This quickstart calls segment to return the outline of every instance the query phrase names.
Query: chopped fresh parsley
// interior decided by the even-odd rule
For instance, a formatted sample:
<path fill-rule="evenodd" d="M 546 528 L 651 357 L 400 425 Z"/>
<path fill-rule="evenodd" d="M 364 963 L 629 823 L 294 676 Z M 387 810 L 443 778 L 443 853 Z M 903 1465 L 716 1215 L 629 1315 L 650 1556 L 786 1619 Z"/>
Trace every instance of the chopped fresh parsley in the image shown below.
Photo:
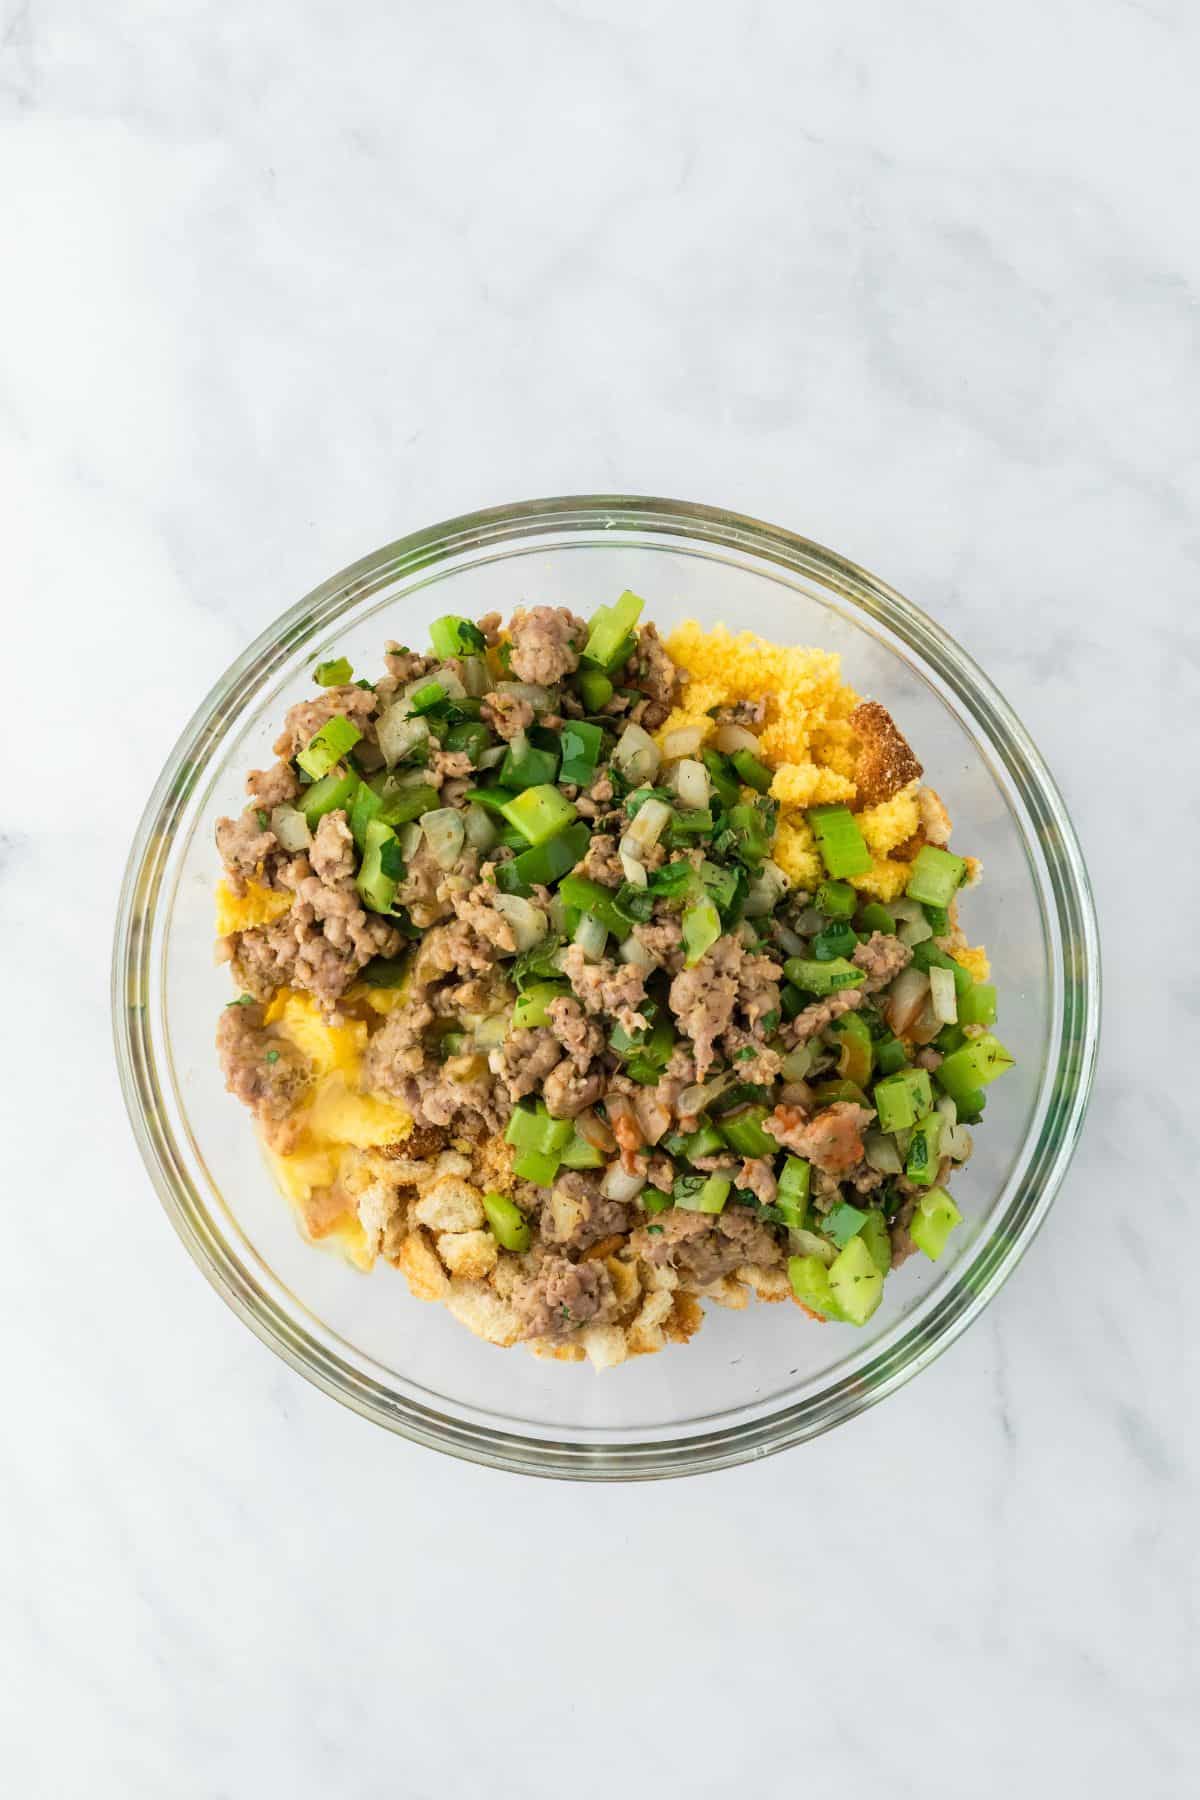
<path fill-rule="evenodd" d="M 272 1048 L 265 1053 L 265 1060 L 267 1064 L 273 1064 L 279 1061 L 280 1057 L 280 1052 L 276 1049 Z"/>

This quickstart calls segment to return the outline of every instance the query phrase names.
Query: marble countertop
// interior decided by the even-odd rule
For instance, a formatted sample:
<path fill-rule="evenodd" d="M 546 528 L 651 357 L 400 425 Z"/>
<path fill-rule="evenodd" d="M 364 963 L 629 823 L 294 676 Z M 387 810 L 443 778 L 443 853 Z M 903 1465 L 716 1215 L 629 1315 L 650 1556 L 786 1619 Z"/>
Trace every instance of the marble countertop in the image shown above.
<path fill-rule="evenodd" d="M 258 1794 L 583 1796 L 811 1792 L 999 1800 L 1015 1792 L 1176 1797 L 1200 1783 L 1194 1211 L 1198 984 L 1185 951 L 1156 953 L 1197 888 L 1193 778 L 1200 757 L 1197 13 L 1182 0 L 1013 0 L 1005 7 L 644 0 L 153 6 L 142 0 L 0 0 L 0 478 L 6 663 L 0 909 L 10 953 L 0 1337 L 9 1378 L 0 1448 L 0 1755 L 11 1794 L 197 1800 Z M 461 1467 L 371 1429 L 289 1373 L 221 1306 L 174 1240 L 133 1149 L 111 1065 L 107 976 L 114 897 L 137 813 L 181 722 L 252 635 L 322 577 L 403 531 L 500 499 L 601 488 L 703 499 L 773 519 L 847 552 L 929 609 L 996 678 L 1040 744 L 1071 805 L 1094 878 L 1107 957 L 1106 1036 L 1092 1118 L 1064 1191 L 1034 1250 L 979 1324 L 915 1384 L 835 1435 L 755 1468 L 643 1489 L 566 1489 Z"/>

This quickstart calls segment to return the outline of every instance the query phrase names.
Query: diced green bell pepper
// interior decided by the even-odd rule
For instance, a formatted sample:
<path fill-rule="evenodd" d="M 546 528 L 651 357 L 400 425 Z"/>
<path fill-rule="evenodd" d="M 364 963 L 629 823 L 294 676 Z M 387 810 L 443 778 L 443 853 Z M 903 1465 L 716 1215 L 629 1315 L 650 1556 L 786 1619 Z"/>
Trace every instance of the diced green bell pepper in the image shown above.
<path fill-rule="evenodd" d="M 466 790 L 465 799 L 479 804 L 494 815 L 503 816 L 505 807 L 516 797 L 513 791 L 498 785 L 494 787 L 477 787 Z"/>
<path fill-rule="evenodd" d="M 848 923 L 833 921 L 813 937 L 811 944 L 811 955 L 816 961 L 827 962 L 839 958 L 851 958 L 858 946 L 858 935 Z"/>
<path fill-rule="evenodd" d="M 890 1271 L 892 1251 L 891 1240 L 886 1221 L 881 1211 L 872 1207 L 866 1212 L 863 1224 L 858 1234 L 866 1245 L 880 1274 L 885 1276 Z"/>
<path fill-rule="evenodd" d="M 491 736 L 486 726 L 475 720 L 457 720 L 447 728 L 443 745 L 448 752 L 464 752 L 473 767 L 477 767 L 481 757 L 491 745 Z"/>
<path fill-rule="evenodd" d="M 626 589 L 614 605 L 599 607 L 589 622 L 589 635 L 582 654 L 586 663 L 607 673 L 619 668 L 627 658 L 632 645 L 625 649 L 646 602 Z"/>
<path fill-rule="evenodd" d="M 569 989 L 565 984 L 551 983 L 534 983 L 525 988 L 518 998 L 513 1009 L 512 1022 L 514 1027 L 525 1030 L 549 1024 L 548 1006 L 555 1000 L 569 993 Z"/>
<path fill-rule="evenodd" d="M 404 867 L 398 841 L 392 827 L 375 818 L 367 824 L 362 859 L 355 884 L 365 906 L 378 913 L 386 913 L 391 910 L 399 877 Z"/>
<path fill-rule="evenodd" d="M 511 741 L 499 770 L 500 784 L 514 791 L 526 790 L 554 783 L 558 772 L 559 758 L 557 752 L 547 747 L 535 744 L 523 733 Z"/>
<path fill-rule="evenodd" d="M 940 1257 L 951 1230 L 961 1222 L 963 1216 L 948 1192 L 943 1188 L 936 1186 L 920 1197 L 908 1228 L 913 1244 L 935 1263 Z"/>
<path fill-rule="evenodd" d="M 535 884 L 551 885 L 574 868 L 587 852 L 590 834 L 585 822 L 579 821 L 542 843 L 523 850 L 509 862 L 499 864 L 496 871 L 497 883 L 503 891 L 528 893 Z"/>
<path fill-rule="evenodd" d="M 551 1187 L 562 1159 L 557 1152 L 542 1152 L 530 1149 L 519 1152 L 513 1162 L 513 1172 L 521 1179 L 527 1180 L 541 1187 Z"/>
<path fill-rule="evenodd" d="M 997 998 L 996 988 L 993 984 L 975 982 L 958 998 L 958 1022 L 960 1026 L 972 1025 L 991 1026 L 996 1022 Z"/>
<path fill-rule="evenodd" d="M 442 683 L 436 680 L 430 680 L 412 692 L 408 698 L 409 711 L 414 716 L 420 716 L 437 710 L 448 699 L 448 691 Z"/>
<path fill-rule="evenodd" d="M 558 1154 L 573 1135 L 574 1127 L 570 1120 L 559 1120 L 551 1118 L 544 1105 L 539 1102 L 532 1109 L 520 1105 L 514 1108 L 505 1132 L 505 1141 L 514 1148 L 548 1154 Z"/>
<path fill-rule="evenodd" d="M 721 920 L 717 907 L 711 899 L 707 898 L 685 910 L 682 917 L 682 933 L 687 967 L 693 967 L 721 935 Z"/>
<path fill-rule="evenodd" d="M 594 779 L 603 741 L 602 728 L 586 721 L 570 720 L 564 724 L 561 734 L 561 764 L 558 777 L 561 781 L 587 787 Z"/>
<path fill-rule="evenodd" d="M 881 1076 L 889 1076 L 905 1068 L 908 1063 L 908 1055 L 904 1045 L 891 1031 L 874 1041 L 873 1047 L 876 1066 Z"/>
<path fill-rule="evenodd" d="M 871 868 L 872 858 L 861 832 L 849 808 L 843 805 L 828 805 L 810 809 L 806 816 L 813 833 L 827 873 L 831 877 L 838 879 L 864 874 Z"/>
<path fill-rule="evenodd" d="M 598 670 L 582 669 L 577 678 L 577 684 L 581 699 L 588 711 L 594 714 L 600 712 L 613 697 L 614 689 L 613 684 L 605 674 Z"/>
<path fill-rule="evenodd" d="M 577 816 L 575 808 L 556 787 L 548 784 L 527 787 L 501 808 L 505 820 L 520 831 L 530 845 L 542 845 L 574 822 Z"/>
<path fill-rule="evenodd" d="M 862 908 L 860 916 L 863 929 L 867 932 L 878 932 L 889 935 L 895 935 L 897 927 L 894 915 L 880 903 L 872 901 Z"/>
<path fill-rule="evenodd" d="M 819 1222 L 822 1233 L 833 1241 L 840 1249 L 863 1228 L 867 1217 L 866 1211 L 846 1202 L 837 1202 Z"/>
<path fill-rule="evenodd" d="M 633 923 L 617 908 L 615 892 L 590 878 L 570 873 L 560 883 L 558 893 L 565 907 L 574 910 L 576 914 L 591 913 L 616 937 L 622 941 L 629 936 Z"/>
<path fill-rule="evenodd" d="M 934 845 L 925 844 L 921 847 L 915 860 L 906 887 L 906 896 L 923 904 L 947 907 L 961 883 L 966 871 L 966 860 Z"/>
<path fill-rule="evenodd" d="M 580 1170 L 605 1166 L 605 1157 L 601 1151 L 576 1132 L 561 1152 L 561 1164 L 570 1169 Z"/>

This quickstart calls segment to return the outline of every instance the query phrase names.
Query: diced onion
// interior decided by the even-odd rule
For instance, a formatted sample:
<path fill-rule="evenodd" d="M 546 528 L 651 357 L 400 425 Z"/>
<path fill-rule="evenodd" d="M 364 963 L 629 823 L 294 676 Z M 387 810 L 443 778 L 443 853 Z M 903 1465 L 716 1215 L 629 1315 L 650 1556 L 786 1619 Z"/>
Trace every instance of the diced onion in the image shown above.
<path fill-rule="evenodd" d="M 523 896 L 500 894 L 495 897 L 493 903 L 495 910 L 505 918 L 512 928 L 518 952 L 523 952 L 536 946 L 547 935 L 548 925 L 545 913 Z"/>
<path fill-rule="evenodd" d="M 447 869 L 452 868 L 462 852 L 465 833 L 464 815 L 453 807 L 446 807 L 430 811 L 421 816 L 420 824 L 433 857 L 440 868 Z"/>
<path fill-rule="evenodd" d="M 701 748 L 704 740 L 703 728 L 695 726 L 680 728 L 666 735 L 663 741 L 663 755 L 669 761 L 691 757 Z"/>
<path fill-rule="evenodd" d="M 816 1255 L 828 1268 L 836 1258 L 837 1250 L 831 1242 L 817 1234 L 802 1228 L 791 1228 L 788 1234 L 790 1248 L 796 1255 Z"/>
<path fill-rule="evenodd" d="M 910 965 L 901 972 L 888 992 L 885 1003 L 885 1010 L 891 1030 L 898 1035 L 909 1032 L 924 1007 L 929 991 L 928 979 L 924 972 Z"/>
<path fill-rule="evenodd" d="M 825 917 L 814 907 L 808 907 L 798 914 L 793 921 L 796 931 L 806 935 L 812 935 L 822 930 L 826 923 Z"/>
<path fill-rule="evenodd" d="M 683 806 L 690 809 L 704 809 L 707 805 L 712 791 L 708 772 L 702 763 L 691 758 L 684 758 L 677 765 L 673 773 L 674 785 Z"/>
<path fill-rule="evenodd" d="M 767 858 L 751 881 L 744 909 L 746 918 L 760 917 L 771 913 L 790 886 L 789 876 L 774 862 Z"/>
<path fill-rule="evenodd" d="M 815 1105 L 815 1092 L 806 1080 L 798 1080 L 784 1082 L 778 1090 L 777 1103 L 786 1106 L 803 1107 L 806 1111 Z"/>
<path fill-rule="evenodd" d="M 632 934 L 619 946 L 618 959 L 622 962 L 649 970 L 659 966 L 656 957 Z"/>
<path fill-rule="evenodd" d="M 941 1152 L 957 1163 L 965 1163 L 970 1157 L 973 1151 L 973 1141 L 972 1134 L 965 1126 L 957 1125 L 943 1131 L 940 1143 Z"/>
<path fill-rule="evenodd" d="M 617 1147 L 615 1137 L 607 1125 L 594 1111 L 589 1109 L 579 1115 L 575 1122 L 576 1131 L 593 1147 L 607 1153 L 612 1153 Z"/>
<path fill-rule="evenodd" d="M 777 920 L 774 925 L 774 935 L 780 946 L 787 951 L 788 955 L 803 957 L 806 953 L 806 947 L 803 939 L 795 932 Z"/>
<path fill-rule="evenodd" d="M 485 658 L 480 655 L 470 655 L 462 658 L 463 680 L 468 694 L 476 698 L 481 698 L 492 690 L 492 682 Z"/>
<path fill-rule="evenodd" d="M 949 1094 L 941 1094 L 938 1099 L 935 1106 L 935 1111 L 942 1117 L 944 1128 L 953 1128 L 957 1122 L 957 1104 Z"/>
<path fill-rule="evenodd" d="M 802 1044 L 791 1051 L 783 1058 L 780 1071 L 786 1081 L 803 1081 L 810 1072 L 813 1061 L 813 1052 L 808 1044 Z"/>
<path fill-rule="evenodd" d="M 863 1139 L 865 1159 L 871 1168 L 885 1175 L 899 1175 L 903 1173 L 903 1166 L 895 1140 L 891 1135 L 880 1132 L 868 1132 Z"/>
<path fill-rule="evenodd" d="M 689 1087 L 681 1093 L 676 1104 L 676 1113 L 682 1117 L 696 1116 L 724 1092 L 737 1077 L 731 1073 L 726 1073 L 705 1084 Z"/>
<path fill-rule="evenodd" d="M 526 701 L 537 714 L 553 711 L 554 701 L 549 689 L 540 685 L 507 680 L 496 683 L 495 693 Z"/>
<path fill-rule="evenodd" d="M 634 1107 L 645 1141 L 652 1146 L 657 1144 L 671 1125 L 671 1111 L 654 1097 L 654 1089 L 644 1088 L 635 1098 Z"/>
<path fill-rule="evenodd" d="M 648 878 L 646 868 L 638 859 L 627 852 L 620 851 L 620 861 L 627 881 L 632 885 L 643 887 L 647 886 Z"/>
<path fill-rule="evenodd" d="M 644 1188 L 647 1179 L 645 1173 L 629 1174 L 619 1160 L 609 1165 L 601 1183 L 601 1193 L 604 1198 L 620 1202 L 631 1202 Z"/>
<path fill-rule="evenodd" d="M 913 922 L 924 919 L 925 915 L 920 903 L 906 896 L 902 896 L 888 903 L 888 909 L 896 920 L 902 921 Z"/>
<path fill-rule="evenodd" d="M 927 919 L 923 916 L 915 920 L 904 920 L 898 925 L 897 936 L 900 941 L 910 948 L 933 937 L 933 930 Z"/>
<path fill-rule="evenodd" d="M 491 1049 L 503 1042 L 508 1035 L 510 1020 L 506 1014 L 500 1013 L 486 1018 L 475 1028 L 474 1035 L 476 1045 L 481 1049 Z"/>
<path fill-rule="evenodd" d="M 607 928 L 593 914 L 583 913 L 580 918 L 573 940 L 582 950 L 588 961 L 596 961 L 602 958 L 607 938 Z"/>
<path fill-rule="evenodd" d="M 402 691 L 402 702 L 408 702 L 412 696 L 431 683 L 436 681 L 449 697 L 459 699 L 464 698 L 466 690 L 463 683 L 455 673 L 442 664 L 428 673 L 412 680 L 406 684 Z"/>
<path fill-rule="evenodd" d="M 508 747 L 505 743 L 489 747 L 478 757 L 478 766 L 480 770 L 488 769 L 497 766 L 507 754 Z"/>
<path fill-rule="evenodd" d="M 932 1011 L 943 1024 L 955 1024 L 958 1017 L 957 997 L 953 973 L 945 968 L 933 966 L 929 971 Z"/>
<path fill-rule="evenodd" d="M 621 735 L 613 752 L 612 761 L 627 781 L 634 784 L 653 779 L 661 763 L 661 755 L 653 740 L 645 730 L 636 724 L 629 724 Z"/>
<path fill-rule="evenodd" d="M 415 855 L 423 836 L 420 822 L 413 820 L 399 827 L 396 834 L 402 858 L 407 862 Z"/>
<path fill-rule="evenodd" d="M 270 828 L 283 849 L 293 853 L 306 850 L 312 845 L 312 835 L 303 813 L 290 805 L 279 805 L 272 809 L 270 816 Z"/>
<path fill-rule="evenodd" d="M 467 806 L 464 817 L 465 836 L 474 849 L 487 852 L 496 842 L 499 834 L 491 815 L 476 802 L 472 802 Z"/>
<path fill-rule="evenodd" d="M 757 755 L 760 750 L 760 741 L 752 732 L 738 725 L 728 724 L 719 727 L 716 733 L 715 742 L 717 749 L 723 753 L 728 754 L 741 750 Z"/>
<path fill-rule="evenodd" d="M 653 846 L 658 840 L 671 818 L 671 809 L 665 802 L 653 797 L 641 806 L 626 835 L 644 850 Z"/>
<path fill-rule="evenodd" d="M 378 721 L 377 737 L 380 750 L 390 768 L 429 738 L 429 728 L 424 718 L 411 716 L 404 701 L 399 701 L 385 711 Z"/>

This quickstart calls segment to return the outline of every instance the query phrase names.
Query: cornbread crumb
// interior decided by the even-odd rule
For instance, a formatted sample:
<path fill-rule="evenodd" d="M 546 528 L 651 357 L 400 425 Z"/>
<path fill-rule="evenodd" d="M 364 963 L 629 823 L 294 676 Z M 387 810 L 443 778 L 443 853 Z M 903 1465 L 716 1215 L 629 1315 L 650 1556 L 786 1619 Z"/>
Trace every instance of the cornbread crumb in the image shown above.
<path fill-rule="evenodd" d="M 851 714 L 851 724 L 859 740 L 854 776 L 859 804 L 869 808 L 879 806 L 919 779 L 923 772 L 922 766 L 886 709 L 878 701 L 864 701 Z"/>

